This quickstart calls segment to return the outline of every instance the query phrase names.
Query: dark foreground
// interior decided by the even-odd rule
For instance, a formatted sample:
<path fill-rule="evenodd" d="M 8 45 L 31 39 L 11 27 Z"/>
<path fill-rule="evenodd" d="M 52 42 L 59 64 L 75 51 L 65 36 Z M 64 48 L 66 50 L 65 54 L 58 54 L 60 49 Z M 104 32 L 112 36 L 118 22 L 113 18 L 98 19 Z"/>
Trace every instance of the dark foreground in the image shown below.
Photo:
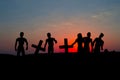
<path fill-rule="evenodd" d="M 21 57 L 19 57 L 11 55 L 6 55 L 0 54 L 0 64 L 31 64 L 29 65 L 34 64 L 32 65 L 36 64 L 38 65 L 47 64 L 55 64 L 53 65 L 60 64 L 81 64 L 79 65 L 84 64 L 101 64 L 99 65 L 103 64 L 102 65 L 106 64 L 104 65 L 109 64 L 115 64 L 119 65 L 120 63 L 120 53 L 110 52 L 112 53 L 102 53 L 97 55 L 95 54 L 82 55 L 69 53 L 70 54 L 59 54 L 61 53 L 57 54 L 50 55 L 46 54 L 32 55 L 28 55 Z"/>

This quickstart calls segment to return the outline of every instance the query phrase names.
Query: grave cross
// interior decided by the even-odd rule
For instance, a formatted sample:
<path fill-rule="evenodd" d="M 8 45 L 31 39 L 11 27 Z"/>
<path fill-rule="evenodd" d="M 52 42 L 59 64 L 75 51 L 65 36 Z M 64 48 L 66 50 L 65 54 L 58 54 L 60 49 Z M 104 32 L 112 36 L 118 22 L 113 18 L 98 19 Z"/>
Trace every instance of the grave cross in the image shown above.
<path fill-rule="evenodd" d="M 71 48 L 73 48 L 73 46 L 68 45 L 68 39 L 66 37 L 64 40 L 64 45 L 59 46 L 60 49 L 65 49 L 65 53 L 68 53 L 68 49 Z"/>
<path fill-rule="evenodd" d="M 41 47 L 43 42 L 44 41 L 40 40 L 38 45 L 32 44 L 32 47 L 35 48 L 36 48 L 35 53 L 33 54 L 38 54 L 40 50 L 43 51 L 45 51 L 45 49 Z"/>

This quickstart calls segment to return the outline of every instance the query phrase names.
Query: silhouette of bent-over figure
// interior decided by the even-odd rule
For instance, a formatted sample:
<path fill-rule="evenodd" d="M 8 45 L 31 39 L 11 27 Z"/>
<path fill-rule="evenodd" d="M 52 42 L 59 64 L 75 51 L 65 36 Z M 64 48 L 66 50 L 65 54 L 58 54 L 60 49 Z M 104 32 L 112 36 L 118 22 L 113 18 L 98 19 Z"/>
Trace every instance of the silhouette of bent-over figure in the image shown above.
<path fill-rule="evenodd" d="M 90 53 L 90 46 L 92 49 L 92 39 L 89 37 L 91 37 L 91 33 L 89 31 L 87 34 L 87 37 L 84 37 L 84 52 L 86 53 Z"/>
<path fill-rule="evenodd" d="M 28 43 L 27 39 L 23 37 L 24 35 L 24 33 L 22 32 L 20 32 L 20 37 L 16 39 L 15 46 L 15 51 L 17 51 L 17 56 L 21 56 L 20 55 L 21 52 L 24 57 L 25 54 L 24 43 L 26 43 L 26 50 L 28 50 Z"/>
<path fill-rule="evenodd" d="M 97 39 L 96 37 L 95 40 L 93 42 L 93 47 L 95 43 L 94 52 L 94 53 L 98 53 L 96 54 L 100 53 L 100 50 L 103 50 L 104 41 L 101 39 L 105 36 L 104 35 L 102 32 Z"/>
<path fill-rule="evenodd" d="M 46 49 L 46 46 L 48 42 L 48 54 L 50 54 L 54 53 L 54 42 L 57 43 L 57 40 L 56 39 L 51 37 L 51 33 L 47 33 L 48 40 L 47 38 L 45 44 L 44 49 Z"/>
<path fill-rule="evenodd" d="M 76 44 L 77 42 L 78 46 L 78 53 L 83 53 L 83 46 L 82 45 L 84 40 L 81 33 L 78 33 L 77 38 L 72 45 L 73 47 L 75 43 Z"/>

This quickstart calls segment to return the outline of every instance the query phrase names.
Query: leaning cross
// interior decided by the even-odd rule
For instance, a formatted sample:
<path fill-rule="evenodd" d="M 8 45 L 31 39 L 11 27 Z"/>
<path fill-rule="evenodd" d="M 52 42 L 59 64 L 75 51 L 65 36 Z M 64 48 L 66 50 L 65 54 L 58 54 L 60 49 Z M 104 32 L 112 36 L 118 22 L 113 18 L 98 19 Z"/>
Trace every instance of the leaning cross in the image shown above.
<path fill-rule="evenodd" d="M 35 53 L 36 54 L 38 54 L 40 50 L 43 51 L 45 51 L 45 49 L 41 47 L 43 42 L 44 41 L 40 40 L 38 45 L 32 44 L 32 47 L 35 48 L 36 48 Z"/>
<path fill-rule="evenodd" d="M 64 45 L 59 46 L 60 49 L 65 49 L 65 53 L 68 53 L 68 49 L 71 48 L 73 48 L 73 46 L 68 45 L 68 39 L 66 37 L 64 40 Z"/>

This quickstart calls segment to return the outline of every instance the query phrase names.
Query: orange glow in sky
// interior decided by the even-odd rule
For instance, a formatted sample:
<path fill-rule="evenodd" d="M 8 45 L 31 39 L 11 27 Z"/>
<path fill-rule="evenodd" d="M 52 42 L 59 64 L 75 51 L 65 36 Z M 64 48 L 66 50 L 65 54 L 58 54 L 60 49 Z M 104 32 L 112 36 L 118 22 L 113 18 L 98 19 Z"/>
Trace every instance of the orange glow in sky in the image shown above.
<path fill-rule="evenodd" d="M 77 33 L 82 33 L 82 37 L 86 37 L 87 33 L 87 32 L 91 32 L 91 37 L 93 40 L 97 37 L 98 37 L 101 32 L 105 35 L 103 39 L 105 43 L 104 45 L 104 49 L 120 51 L 120 42 L 119 44 L 120 38 L 119 36 L 120 32 L 120 16 L 119 18 L 120 12 L 120 0 L 10 0 L 12 1 L 6 0 L 0 0 L 0 8 L 1 12 L 0 19 L 0 53 L 9 53 L 16 54 L 14 47 L 16 38 L 18 38 L 20 32 L 24 32 L 27 39 L 29 43 L 29 50 L 25 52 L 28 53 L 34 53 L 35 49 L 30 46 L 33 44 L 38 44 L 39 40 L 43 40 L 42 48 L 43 46 L 44 48 L 45 41 L 47 38 L 47 33 L 50 32 L 54 38 L 58 41 L 58 43 L 54 45 L 55 53 L 64 52 L 64 49 L 59 49 L 59 45 L 64 45 L 64 38 L 68 38 L 68 44 L 70 45 L 74 42 L 77 37 Z M 76 52 L 77 50 L 77 42 L 74 46 L 74 48 L 70 48 L 68 52 Z M 45 52 L 40 51 L 40 53 L 47 53 L 47 49 Z"/>

